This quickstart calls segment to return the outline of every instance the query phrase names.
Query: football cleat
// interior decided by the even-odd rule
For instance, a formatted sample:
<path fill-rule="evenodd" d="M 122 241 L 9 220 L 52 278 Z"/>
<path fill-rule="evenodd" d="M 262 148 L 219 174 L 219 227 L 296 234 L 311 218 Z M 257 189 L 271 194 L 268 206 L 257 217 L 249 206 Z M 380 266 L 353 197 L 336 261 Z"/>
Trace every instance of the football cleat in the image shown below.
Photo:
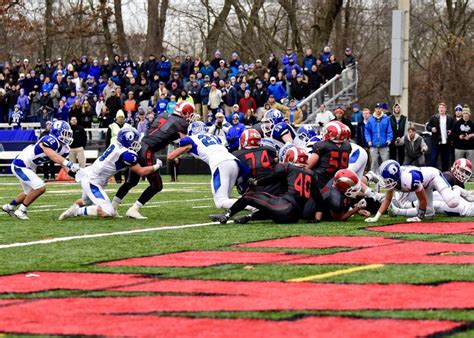
<path fill-rule="evenodd" d="M 26 212 L 20 211 L 22 210 L 17 209 L 14 213 L 14 216 L 19 219 L 24 220 L 29 220 L 29 217 L 28 217 Z"/>
<path fill-rule="evenodd" d="M 409 218 L 406 221 L 410 223 L 415 222 L 421 222 L 422 220 L 417 216 Z"/>
<path fill-rule="evenodd" d="M 76 217 L 79 207 L 77 204 L 73 204 L 73 205 L 63 212 L 59 217 L 59 219 L 60 221 L 65 219 L 70 218 Z"/>
<path fill-rule="evenodd" d="M 2 210 L 10 216 L 13 217 L 15 217 L 15 209 L 11 209 L 9 204 L 6 204 L 2 206 Z"/>
<path fill-rule="evenodd" d="M 226 224 L 230 217 L 229 217 L 224 214 L 217 214 L 213 215 L 209 215 L 209 218 L 214 222 L 218 222 L 222 224 Z"/>
<path fill-rule="evenodd" d="M 146 219 L 148 218 L 140 214 L 139 209 L 133 205 L 127 210 L 126 215 L 127 217 L 135 219 Z"/>
<path fill-rule="evenodd" d="M 234 223 L 241 224 L 245 224 L 252 220 L 252 216 L 251 214 L 247 214 L 249 215 L 239 216 L 234 218 Z"/>

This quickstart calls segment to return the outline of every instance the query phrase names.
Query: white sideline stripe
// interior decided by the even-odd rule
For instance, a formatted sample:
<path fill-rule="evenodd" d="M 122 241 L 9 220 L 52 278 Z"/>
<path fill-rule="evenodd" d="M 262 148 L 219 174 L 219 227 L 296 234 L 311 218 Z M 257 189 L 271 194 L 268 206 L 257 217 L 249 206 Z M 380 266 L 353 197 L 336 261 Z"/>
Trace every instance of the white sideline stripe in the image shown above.
<path fill-rule="evenodd" d="M 170 226 L 141 229 L 108 233 L 101 233 L 95 234 L 64 237 L 55 238 L 51 239 L 34 241 L 30 242 L 23 242 L 1 245 L 0 244 L 0 249 L 5 249 L 19 247 L 53 243 L 69 241 L 80 239 L 98 238 L 107 237 L 121 235 L 125 235 L 141 233 L 160 231 L 169 230 L 174 230 L 187 228 L 200 227 L 211 225 L 220 224 L 217 222 L 210 222 L 208 223 L 190 224 L 186 225 Z"/>
<path fill-rule="evenodd" d="M 170 183 L 165 182 L 165 184 L 178 185 L 209 185 L 209 182 L 174 182 Z M 63 182 L 61 183 L 47 182 L 48 187 L 49 186 L 63 186 L 71 184 L 77 184 L 79 183 L 73 181 L 71 182 Z M 2 182 L 4 183 L 0 183 L 0 186 L 19 186 L 19 182 Z M 146 184 L 140 182 L 139 185 L 144 185 Z"/>
<path fill-rule="evenodd" d="M 81 189 L 68 189 L 66 190 L 46 190 L 46 194 L 53 195 L 61 195 L 71 193 L 81 193 L 84 191 Z M 193 189 L 187 189 L 184 188 L 180 189 L 164 189 L 160 192 L 166 193 L 167 192 L 201 192 L 205 190 L 203 189 L 197 189 L 199 190 Z M 111 193 L 109 192 L 114 192 L 114 193 L 118 190 L 116 189 L 104 189 L 104 192 Z M 137 191 L 133 192 L 133 191 L 130 193 L 142 193 L 141 191 Z"/>
<path fill-rule="evenodd" d="M 142 206 L 142 208 L 151 208 L 158 205 L 163 204 L 173 203 L 190 202 L 195 202 L 209 200 L 213 200 L 213 198 L 203 198 L 199 199 L 181 200 L 172 200 L 166 201 L 152 202 L 145 204 L 147 205 Z M 68 207 L 66 206 L 62 208 L 47 209 L 49 210 L 47 211 L 59 211 L 64 210 Z M 42 210 L 29 210 L 28 213 L 41 212 L 45 212 Z M 132 203 L 124 203 L 120 205 L 123 206 L 130 206 L 134 204 Z M 72 199 L 71 204 L 74 202 Z M 34 206 L 31 207 L 34 208 Z M 53 205 L 56 206 L 58 205 Z M 40 207 L 35 207 L 38 208 Z"/>

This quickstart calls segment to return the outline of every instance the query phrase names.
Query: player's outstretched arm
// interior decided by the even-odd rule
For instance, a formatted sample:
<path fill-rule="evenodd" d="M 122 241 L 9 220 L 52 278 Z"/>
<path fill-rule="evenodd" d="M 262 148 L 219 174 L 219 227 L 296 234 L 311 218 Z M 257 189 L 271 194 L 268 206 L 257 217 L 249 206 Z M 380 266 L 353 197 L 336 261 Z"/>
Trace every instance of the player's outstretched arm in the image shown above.
<path fill-rule="evenodd" d="M 138 175 L 143 177 L 151 174 L 158 170 L 162 167 L 162 161 L 159 159 L 157 159 L 155 164 L 151 166 L 142 167 L 141 165 L 137 164 L 134 165 L 130 167 L 130 171 L 131 170 Z"/>
<path fill-rule="evenodd" d="M 315 153 L 313 153 L 309 159 L 308 161 L 307 168 L 310 169 L 314 169 L 316 166 L 319 160 L 319 155 Z"/>
<path fill-rule="evenodd" d="M 62 166 L 68 171 L 77 172 L 80 168 L 79 164 L 71 162 L 60 155 L 52 149 L 48 147 L 41 143 L 39 145 L 48 158 L 54 162 Z"/>
<path fill-rule="evenodd" d="M 183 154 L 191 150 L 192 146 L 193 145 L 187 145 L 178 148 L 169 153 L 168 152 L 167 158 L 170 162 L 171 161 L 179 157 Z"/>
<path fill-rule="evenodd" d="M 368 218 L 364 221 L 369 222 L 377 222 L 381 216 L 385 213 L 390 205 L 391 202 L 393 197 L 394 190 L 392 189 L 393 190 L 388 190 L 386 193 L 385 199 L 383 201 L 377 213 L 374 217 Z"/>

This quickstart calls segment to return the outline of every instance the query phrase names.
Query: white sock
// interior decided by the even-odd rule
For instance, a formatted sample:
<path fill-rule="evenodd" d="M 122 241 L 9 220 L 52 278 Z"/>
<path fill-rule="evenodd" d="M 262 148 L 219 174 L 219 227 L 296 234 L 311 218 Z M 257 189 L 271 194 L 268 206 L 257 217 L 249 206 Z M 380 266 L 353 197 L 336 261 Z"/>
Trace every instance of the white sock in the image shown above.
<path fill-rule="evenodd" d="M 23 204 L 20 204 L 19 210 L 25 213 L 27 212 L 27 208 L 29 208 Z"/>
<path fill-rule="evenodd" d="M 133 208 L 134 207 L 138 209 L 142 207 L 144 205 L 138 201 L 137 201 L 133 204 Z"/>
<path fill-rule="evenodd" d="M 77 216 L 97 216 L 97 209 L 98 207 L 94 205 L 90 206 L 84 207 L 79 208 L 78 213 L 77 211 Z"/>

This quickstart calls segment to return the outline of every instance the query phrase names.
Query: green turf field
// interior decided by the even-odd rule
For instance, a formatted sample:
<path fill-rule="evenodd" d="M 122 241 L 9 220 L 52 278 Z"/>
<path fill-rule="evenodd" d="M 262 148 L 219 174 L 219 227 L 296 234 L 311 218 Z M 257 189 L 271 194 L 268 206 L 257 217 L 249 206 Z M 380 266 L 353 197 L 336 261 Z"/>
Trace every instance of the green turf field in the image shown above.
<path fill-rule="evenodd" d="M 181 176 L 179 182 L 170 183 L 168 177 L 164 177 L 164 191 L 158 194 L 142 211 L 148 220 L 133 220 L 126 218 L 102 219 L 86 217 L 58 221 L 58 215 L 82 194 L 77 183 L 48 183 L 46 193 L 29 208 L 30 222 L 12 218 L 5 214 L 0 214 L 0 275 L 24 274 L 30 272 L 88 272 L 149 274 L 161 278 L 233 281 L 285 281 L 317 275 L 316 283 L 345 283 L 364 284 L 368 283 L 434 285 L 454 281 L 474 281 L 474 264 L 385 264 L 380 267 L 347 273 L 331 275 L 331 272 L 364 266 L 368 264 L 250 264 L 218 264 L 202 267 L 100 266 L 96 263 L 124 259 L 190 251 L 236 251 L 241 252 L 288 253 L 294 255 L 326 255 L 351 251 L 347 247 L 313 248 L 237 247 L 236 244 L 297 236 L 381 236 L 398 240 L 474 244 L 473 233 L 455 234 L 390 233 L 365 230 L 366 227 L 394 223 L 404 223 L 405 218 L 391 218 L 385 215 L 379 223 L 367 225 L 359 215 L 345 223 L 333 223 L 277 225 L 269 222 L 258 222 L 241 225 L 231 223 L 224 225 L 209 222 L 208 215 L 220 211 L 214 208 L 208 176 Z M 371 309 L 330 311 L 303 310 L 267 311 L 208 311 L 168 312 L 158 314 L 163 316 L 286 319 L 317 315 L 322 316 L 331 315 L 367 318 L 439 319 L 467 322 L 474 322 L 474 310 L 454 306 L 445 309 L 375 310 Z M 0 290 L 0 300 L 75 297 L 113 297 L 118 293 L 108 290 L 54 290 L 26 293 L 5 292 Z M 0 204 L 6 203 L 20 191 L 17 182 L 13 177 L 0 177 Z M 134 202 L 145 186 L 145 182 L 141 182 L 125 199 L 119 211 L 123 215 L 130 204 Z M 464 329 L 450 332 L 446 336 L 461 337 L 474 336 L 474 330 L 468 324 Z M 473 220 L 462 218 L 437 216 L 432 222 L 457 221 L 469 222 Z M 118 185 L 111 183 L 105 190 L 112 198 Z M 124 232 L 105 237 L 85 238 L 80 236 Z M 127 292 L 127 296 L 144 296 L 147 292 Z M 65 237 L 65 241 L 48 243 L 35 241 L 52 240 Z M 141 229 L 153 229 L 146 232 L 127 232 Z M 159 227 L 177 226 L 164 231 Z M 25 243 L 21 246 L 7 246 L 14 243 Z M 194 227 L 178 227 L 191 224 L 198 225 Z"/>

